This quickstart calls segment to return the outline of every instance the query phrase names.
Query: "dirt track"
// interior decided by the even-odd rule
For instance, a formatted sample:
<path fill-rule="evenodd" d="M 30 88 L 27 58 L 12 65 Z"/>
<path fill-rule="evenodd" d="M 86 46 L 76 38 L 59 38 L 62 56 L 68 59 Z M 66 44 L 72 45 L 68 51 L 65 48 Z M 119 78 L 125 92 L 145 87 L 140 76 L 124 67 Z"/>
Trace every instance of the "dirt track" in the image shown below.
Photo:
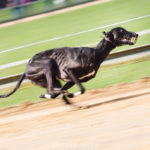
<path fill-rule="evenodd" d="M 20 106 L 2 110 L 0 112 L 0 150 L 149 150 L 150 148 L 150 79 L 148 78 L 133 83 L 118 85 L 111 87 L 97 90 L 93 90 L 88 92 L 82 96 L 80 96 L 72 100 L 79 105 L 89 105 L 90 109 L 74 110 L 68 106 L 64 106 L 62 101 L 58 99 L 53 101 L 46 101 L 35 104 L 31 104 L 27 103 Z"/>

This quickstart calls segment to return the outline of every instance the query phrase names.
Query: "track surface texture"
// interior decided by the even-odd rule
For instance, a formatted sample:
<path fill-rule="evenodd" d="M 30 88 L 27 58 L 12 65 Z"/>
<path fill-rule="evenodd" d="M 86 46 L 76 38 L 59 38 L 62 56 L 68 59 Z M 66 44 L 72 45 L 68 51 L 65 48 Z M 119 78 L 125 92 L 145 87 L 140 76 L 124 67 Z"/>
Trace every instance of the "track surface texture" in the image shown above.
<path fill-rule="evenodd" d="M 144 78 L 144 79 L 134 82 L 126 84 L 122 84 L 100 89 L 88 91 L 84 95 L 76 97 L 72 101 L 78 105 L 87 105 L 91 108 L 77 110 L 69 106 L 65 106 L 60 99 L 48 100 L 34 104 L 27 103 L 22 105 L 0 110 L 0 150 L 142 150 L 150 150 L 150 78 Z"/>

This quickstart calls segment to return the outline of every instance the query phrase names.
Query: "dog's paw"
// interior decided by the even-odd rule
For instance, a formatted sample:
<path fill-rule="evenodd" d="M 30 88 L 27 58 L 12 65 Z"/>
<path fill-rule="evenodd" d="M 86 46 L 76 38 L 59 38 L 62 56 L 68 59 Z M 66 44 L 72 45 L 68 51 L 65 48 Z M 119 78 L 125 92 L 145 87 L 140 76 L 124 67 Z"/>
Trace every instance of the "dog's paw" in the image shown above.
<path fill-rule="evenodd" d="M 73 98 L 74 96 L 74 94 L 72 93 L 67 93 L 66 97 L 67 95 L 69 98 Z"/>
<path fill-rule="evenodd" d="M 82 92 L 80 91 L 77 92 L 72 95 L 77 96 L 82 94 Z"/>
<path fill-rule="evenodd" d="M 41 93 L 40 98 L 47 98 L 48 99 L 52 98 L 52 96 L 48 94 L 42 94 Z"/>

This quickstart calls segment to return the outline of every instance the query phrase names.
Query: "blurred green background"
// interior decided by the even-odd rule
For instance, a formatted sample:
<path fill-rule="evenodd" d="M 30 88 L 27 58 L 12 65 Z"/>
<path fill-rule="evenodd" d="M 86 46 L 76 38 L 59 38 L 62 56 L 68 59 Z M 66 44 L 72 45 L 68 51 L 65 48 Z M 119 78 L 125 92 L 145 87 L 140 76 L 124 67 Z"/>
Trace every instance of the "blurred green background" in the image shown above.
<path fill-rule="evenodd" d="M 150 0 L 111 0 L 111 1 L 104 3 L 86 7 L 71 11 L 59 14 L 21 23 L 6 27 L 0 29 L 0 66 L 27 59 L 31 58 L 35 53 L 48 49 L 57 47 L 70 46 L 70 47 L 88 45 L 93 46 L 103 38 L 102 31 L 108 31 L 114 27 L 119 26 L 123 27 L 129 31 L 138 32 L 144 31 L 150 29 L 150 10 L 149 8 L 150 4 Z M 95 79 L 94 79 L 89 82 L 84 84 L 87 89 L 100 88 L 120 83 L 130 82 L 146 77 L 150 77 L 150 71 L 147 69 L 150 67 L 150 63 L 148 59 L 147 60 L 131 62 L 130 64 L 126 63 L 119 66 L 112 66 L 108 68 L 101 68 L 98 73 Z M 41 89 L 30 84 L 25 85 L 13 95 L 7 98 L 0 101 L 0 107 L 5 107 L 15 105 L 21 103 L 25 101 L 30 101 L 34 102 L 42 100 L 37 97 L 42 93 L 46 93 L 45 89 Z M 0 78 L 19 73 L 23 73 L 25 68 L 26 64 L 22 64 L 14 67 L 10 67 L 5 69 L 0 69 Z M 145 34 L 140 36 L 135 46 L 132 47 L 141 46 L 141 45 L 150 44 L 150 34 Z M 0 94 L 4 94 L 12 89 L 8 88 L 6 89 L 0 89 Z M 115 49 L 114 51 L 122 50 L 128 48 L 132 46 L 123 46 Z M 3 18 L 2 11 L 8 11 L 10 10 L 0 9 L 0 14 Z M 112 25 L 121 22 L 125 22 L 118 25 Z M 76 92 L 77 88 L 76 87 L 71 90 Z M 44 2 L 45 1 L 39 1 L 39 3 Z M 42 7 L 41 3 L 40 6 L 39 8 L 43 8 Z M 0 21 L 4 21 L 1 18 Z"/>
<path fill-rule="evenodd" d="M 30 16 L 39 14 L 56 10 L 80 4 L 85 3 L 91 1 L 95 1 L 93 0 L 34 0 L 33 2 L 21 4 L 21 0 L 18 0 L 16 1 L 20 3 L 17 5 L 15 5 L 15 0 L 12 0 L 12 3 L 14 2 L 14 6 L 13 3 L 12 6 L 14 7 L 9 7 L 0 10 L 0 23 L 1 23 L 14 20 L 19 19 Z"/>

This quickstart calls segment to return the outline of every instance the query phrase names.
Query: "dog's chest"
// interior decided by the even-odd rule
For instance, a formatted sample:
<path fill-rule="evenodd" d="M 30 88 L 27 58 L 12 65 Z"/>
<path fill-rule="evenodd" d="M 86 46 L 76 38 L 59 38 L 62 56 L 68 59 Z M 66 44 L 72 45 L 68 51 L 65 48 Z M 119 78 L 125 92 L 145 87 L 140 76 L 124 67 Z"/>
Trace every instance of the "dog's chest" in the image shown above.
<path fill-rule="evenodd" d="M 79 80 L 83 80 L 89 78 L 89 79 L 94 77 L 96 73 L 96 71 L 94 67 L 92 66 L 94 65 L 83 68 L 79 68 L 74 70 L 74 74 Z"/>
<path fill-rule="evenodd" d="M 87 73 L 80 76 L 79 79 L 82 80 L 86 78 L 93 78 L 95 76 L 96 72 L 93 68 L 93 71 Z"/>
<path fill-rule="evenodd" d="M 95 69 L 86 71 L 84 69 L 84 73 L 82 69 L 82 71 L 74 71 L 74 73 L 75 77 L 76 77 L 81 81 L 86 80 L 86 81 L 91 79 L 95 76 L 96 72 L 96 70 Z M 63 72 L 62 74 L 57 76 L 58 78 L 66 82 L 67 82 L 71 81 L 70 77 L 65 73 Z"/>

